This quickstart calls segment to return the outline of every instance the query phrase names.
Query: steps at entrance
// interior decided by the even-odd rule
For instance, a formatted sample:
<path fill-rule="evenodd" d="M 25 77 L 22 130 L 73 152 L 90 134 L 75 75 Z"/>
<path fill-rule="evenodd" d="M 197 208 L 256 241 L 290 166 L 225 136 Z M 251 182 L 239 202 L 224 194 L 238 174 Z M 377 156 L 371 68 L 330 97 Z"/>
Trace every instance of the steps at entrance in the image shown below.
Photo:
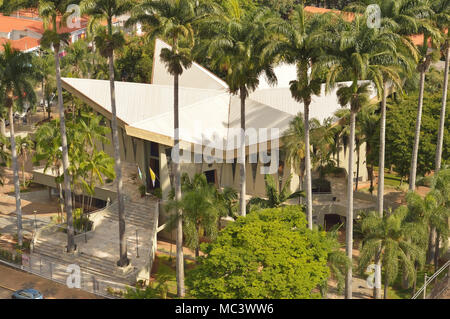
<path fill-rule="evenodd" d="M 151 229 L 153 225 L 153 221 L 152 214 L 155 212 L 152 206 L 136 203 L 125 200 L 125 220 L 127 225 L 131 225 L 142 228 Z M 110 206 L 105 209 L 105 217 L 117 221 L 118 219 L 118 203 L 116 202 Z"/>
<path fill-rule="evenodd" d="M 131 284 L 127 274 L 121 274 L 119 269 L 113 261 L 82 253 L 82 252 L 71 255 L 65 253 L 65 247 L 59 244 L 53 244 L 45 241 L 37 240 L 33 250 L 33 254 L 37 254 L 44 258 L 54 259 L 53 260 L 58 263 L 79 265 L 82 270 L 97 276 L 102 276 L 106 278 L 113 279 L 114 281 L 129 284 Z"/>

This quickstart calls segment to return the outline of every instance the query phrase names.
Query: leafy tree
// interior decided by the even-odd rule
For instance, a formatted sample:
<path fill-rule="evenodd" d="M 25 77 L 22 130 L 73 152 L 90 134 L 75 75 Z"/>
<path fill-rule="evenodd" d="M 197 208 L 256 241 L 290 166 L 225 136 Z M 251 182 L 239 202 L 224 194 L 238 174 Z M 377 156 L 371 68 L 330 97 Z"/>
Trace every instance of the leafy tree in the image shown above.
<path fill-rule="evenodd" d="M 23 53 L 12 48 L 10 43 L 3 44 L 3 53 L 0 54 L 0 105 L 6 107 L 9 113 L 10 131 L 10 143 L 11 149 L 12 167 L 14 178 L 14 187 L 15 191 L 18 239 L 18 245 L 21 247 L 23 243 L 22 228 L 22 215 L 20 193 L 19 172 L 18 168 L 16 143 L 14 129 L 14 122 L 13 109 L 15 105 L 21 107 L 26 100 L 31 104 L 35 102 L 35 95 L 32 84 L 32 79 L 34 74 L 31 56 L 29 53 Z"/>
<path fill-rule="evenodd" d="M 116 59 L 116 69 L 119 77 L 122 81 L 142 83 L 150 83 L 152 72 L 154 41 L 149 41 L 145 38 L 134 36 L 127 39 L 127 45 L 120 49 L 117 53 L 118 55 Z"/>
<path fill-rule="evenodd" d="M 386 162 L 389 166 L 393 165 L 394 170 L 402 177 L 402 181 L 409 173 L 411 152 L 413 145 L 414 129 L 414 125 L 416 118 L 416 110 L 413 106 L 415 98 L 417 101 L 417 94 L 411 94 L 398 101 L 393 100 L 389 103 L 387 110 L 386 133 Z M 440 94 L 432 94 L 424 93 L 420 146 L 418 156 L 418 174 L 424 176 L 429 173 L 434 169 L 434 164 L 436 145 L 436 137 L 438 132 L 439 122 L 435 115 L 439 113 L 441 99 Z M 447 111 L 446 115 L 443 148 L 443 158 L 448 158 L 450 155 L 450 140 L 448 127 L 450 127 L 450 117 Z"/>
<path fill-rule="evenodd" d="M 327 266 L 327 258 L 331 249 L 327 244 L 325 232 L 312 231 L 308 229 L 304 214 L 298 206 L 287 206 L 280 208 L 266 209 L 250 214 L 246 217 L 240 217 L 220 232 L 216 240 L 209 244 L 203 244 L 206 257 L 200 257 L 198 267 L 188 273 L 187 284 L 190 290 L 190 294 L 198 298 L 216 298 L 220 299 L 249 298 L 295 298 L 299 299 L 312 298 L 321 298 L 320 293 L 317 289 L 329 276 L 330 272 Z"/>

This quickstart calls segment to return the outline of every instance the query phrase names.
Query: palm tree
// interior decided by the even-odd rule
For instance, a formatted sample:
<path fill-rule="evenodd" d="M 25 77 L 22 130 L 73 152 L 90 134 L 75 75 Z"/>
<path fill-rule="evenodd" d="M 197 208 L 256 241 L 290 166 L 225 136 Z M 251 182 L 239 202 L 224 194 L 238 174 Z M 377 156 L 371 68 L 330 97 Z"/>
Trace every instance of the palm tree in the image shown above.
<path fill-rule="evenodd" d="M 67 6 L 75 1 L 63 0 L 39 0 L 39 15 L 43 18 L 47 29 L 44 33 L 41 39 L 41 46 L 45 48 L 53 47 L 55 63 L 57 91 L 58 98 L 59 120 L 61 133 L 62 147 L 62 160 L 64 175 L 65 208 L 67 217 L 67 252 L 71 252 L 76 249 L 74 238 L 74 234 L 72 210 L 72 199 L 71 184 L 69 171 L 69 161 L 66 130 L 65 115 L 62 91 L 62 86 L 60 64 L 60 51 L 62 43 L 68 43 L 69 33 L 58 33 L 58 17 L 60 18 L 59 27 L 62 27 L 66 21 L 65 17 L 73 12 L 66 12 Z"/>
<path fill-rule="evenodd" d="M 439 173 L 434 176 L 432 184 L 432 189 L 429 194 L 435 199 L 435 205 L 429 217 L 430 224 L 431 228 L 435 230 L 434 257 L 434 261 L 435 271 L 437 271 L 439 265 L 438 264 L 440 253 L 440 239 L 447 241 L 450 234 L 449 222 L 450 214 L 450 172 L 450 169 L 440 170 Z"/>
<path fill-rule="evenodd" d="M 54 120 L 40 126 L 35 133 L 36 152 L 33 159 L 34 162 L 39 164 L 42 160 L 46 163 L 43 172 L 46 173 L 50 168 L 55 177 L 55 181 L 59 191 L 60 210 L 61 216 L 58 221 L 63 221 L 63 213 L 64 199 L 62 189 L 61 171 L 62 163 L 61 138 L 61 131 L 59 128 L 59 120 Z"/>
<path fill-rule="evenodd" d="M 440 122 L 439 126 L 437 144 L 435 164 L 435 174 L 437 174 L 441 167 L 442 154 L 444 134 L 444 129 L 447 97 L 448 85 L 450 53 L 450 36 L 448 32 L 448 27 L 450 24 L 450 1 L 446 0 L 438 0 L 433 2 L 433 9 L 437 16 L 435 20 L 437 25 L 444 35 L 445 39 L 442 46 L 442 50 L 445 58 L 443 91 L 442 98 L 442 104 L 440 118 Z M 445 32 L 448 34 L 445 37 Z"/>
<path fill-rule="evenodd" d="M 283 151 L 284 149 L 287 164 L 293 166 L 294 170 L 299 178 L 299 191 L 303 191 L 303 185 L 305 166 L 305 140 L 304 123 L 303 116 L 299 114 L 290 122 L 289 127 L 284 133 L 282 139 Z"/>
<path fill-rule="evenodd" d="M 204 2 L 195 2 L 192 0 L 163 0 L 159 1 L 144 1 L 133 9 L 132 17 L 127 24 L 133 24 L 137 22 L 141 22 L 149 27 L 151 31 L 148 35 L 151 39 L 156 36 L 161 36 L 171 45 L 170 49 L 166 48 L 162 49 L 160 57 L 166 65 L 167 70 L 174 78 L 174 146 L 173 150 L 177 157 L 180 151 L 179 138 L 179 78 L 185 69 L 189 68 L 192 63 L 192 58 L 190 52 L 194 43 L 194 25 L 198 23 L 207 16 L 210 9 Z M 182 211 L 178 209 L 176 213 L 178 217 L 177 226 L 177 237 L 176 241 L 177 251 L 177 262 L 176 266 L 177 282 L 177 294 L 180 298 L 185 296 L 184 277 L 183 248 L 183 234 Z M 180 164 L 178 159 L 174 157 L 175 195 L 175 200 L 181 202 L 181 193 Z"/>
<path fill-rule="evenodd" d="M 417 69 L 420 75 L 418 105 L 413 148 L 409 180 L 409 190 L 414 192 L 416 185 L 417 161 L 420 138 L 421 122 L 422 114 L 425 79 L 426 74 L 428 71 L 432 62 L 437 60 L 440 56 L 439 44 L 442 39 L 440 31 L 433 24 L 438 17 L 432 10 L 430 1 L 426 0 L 423 0 L 423 10 L 417 21 L 417 31 L 423 34 L 423 44 L 419 48 L 420 57 Z M 429 48 L 429 41 L 431 41 L 431 48 Z"/>
<path fill-rule="evenodd" d="M 327 263 L 330 270 L 331 275 L 336 279 L 337 283 L 337 292 L 342 293 L 345 286 L 345 277 L 347 271 L 351 265 L 351 261 L 342 250 L 342 245 L 338 239 L 338 231 L 342 224 L 341 224 L 326 232 L 326 239 L 327 244 L 330 248 L 327 259 Z M 326 296 L 326 291 L 328 287 L 328 280 L 326 280 L 322 286 L 322 296 Z"/>
<path fill-rule="evenodd" d="M 231 94 L 239 94 L 241 107 L 241 136 L 238 157 L 240 165 L 240 211 L 242 216 L 246 216 L 246 188 L 245 119 L 246 100 L 250 92 L 257 88 L 259 84 L 259 77 L 264 73 L 269 83 L 276 83 L 276 78 L 272 66 L 274 56 L 265 54 L 266 47 L 271 40 L 268 34 L 272 13 L 267 9 L 244 10 L 237 0 L 228 0 L 224 5 L 225 12 L 208 20 L 201 32 L 202 38 L 197 48 L 198 54 L 211 58 L 211 67 L 217 71 L 223 73 L 225 80 L 228 85 Z"/>
<path fill-rule="evenodd" d="M 274 51 L 270 54 L 279 56 L 289 63 L 295 63 L 297 68 L 297 79 L 290 83 L 291 94 L 295 100 L 304 105 L 304 140 L 306 179 L 306 204 L 308 227 L 312 230 L 312 188 L 310 142 L 310 131 L 309 108 L 312 101 L 312 96 L 320 94 L 323 80 L 316 70 L 316 65 L 321 55 L 321 48 L 318 35 L 323 24 L 328 23 L 328 15 L 314 15 L 313 18 L 307 18 L 303 4 L 295 7 L 295 9 L 291 12 L 289 21 L 275 19 L 272 28 L 281 35 L 280 39 L 271 42 L 266 51 Z"/>
<path fill-rule="evenodd" d="M 210 240 L 214 239 L 218 232 L 218 220 L 221 214 L 221 206 L 217 200 L 217 191 L 213 185 L 208 183 L 204 174 L 196 174 L 191 181 L 187 175 L 184 175 L 183 191 L 183 195 L 180 201 L 175 200 L 169 201 L 166 207 L 167 211 L 182 210 L 183 228 L 187 246 L 195 250 L 195 256 L 199 258 L 200 239 L 205 236 Z M 169 219 L 169 230 L 177 226 L 178 215 L 174 214 Z"/>
<path fill-rule="evenodd" d="M 124 14 L 128 12 L 132 9 L 132 2 L 127 0 L 103 0 L 99 1 L 89 0 L 83 0 L 81 3 L 82 12 L 91 16 L 91 26 L 100 21 L 107 20 L 107 29 L 100 28 L 94 40 L 102 55 L 108 58 L 109 64 L 110 95 L 111 99 L 111 124 L 113 139 L 117 193 L 119 208 L 119 260 L 116 264 L 120 267 L 124 267 L 129 264 L 129 260 L 127 256 L 127 247 L 125 235 L 125 213 L 122 174 L 122 167 L 120 155 L 120 148 L 118 130 L 116 105 L 115 90 L 114 52 L 114 50 L 124 45 L 125 41 L 122 32 L 114 32 L 113 27 L 113 18 Z"/>
<path fill-rule="evenodd" d="M 21 247 L 23 243 L 22 228 L 22 216 L 20 190 L 16 143 L 14 129 L 14 118 L 13 114 L 14 104 L 21 106 L 26 101 L 34 104 L 35 96 L 31 79 L 34 73 L 31 55 L 27 53 L 23 53 L 12 48 L 10 43 L 3 44 L 3 52 L 0 56 L 0 99 L 8 110 L 9 114 L 10 128 L 10 142 L 11 148 L 12 166 L 14 177 L 14 187 L 15 191 L 16 205 L 18 240 L 18 245 Z"/>
<path fill-rule="evenodd" d="M 337 18 L 331 29 L 323 34 L 326 50 L 325 63 L 329 68 L 327 76 L 327 89 L 335 85 L 338 80 L 351 80 L 350 86 L 342 86 L 337 90 L 338 101 L 343 106 L 350 104 L 350 126 L 348 170 L 348 188 L 346 237 L 348 258 L 352 258 L 353 232 L 353 158 L 355 139 L 355 127 L 356 113 L 369 101 L 369 83 L 359 84 L 359 80 L 372 80 L 376 87 L 379 95 L 382 91 L 382 84 L 384 68 L 377 63 L 377 57 L 395 49 L 396 43 L 392 38 L 391 32 L 384 30 L 378 30 L 368 27 L 366 23 L 367 16 L 358 15 L 351 23 L 347 23 L 341 19 Z M 347 275 L 346 290 L 346 297 L 351 299 L 351 279 L 352 273 L 350 269 Z"/>
<path fill-rule="evenodd" d="M 25 171 L 25 167 L 28 157 L 28 156 L 34 147 L 34 142 L 28 134 L 26 137 L 17 136 L 16 139 L 17 155 L 22 158 L 22 173 L 23 187 L 26 187 Z"/>
<path fill-rule="evenodd" d="M 274 179 L 272 175 L 265 175 L 266 198 L 254 197 L 250 199 L 247 205 L 247 211 L 250 212 L 257 210 L 268 208 L 274 208 L 284 206 L 287 201 L 295 198 L 304 197 L 304 192 L 299 191 L 292 193 L 290 191 L 290 184 L 292 176 L 291 175 L 280 190 L 277 184 Z"/>
<path fill-rule="evenodd" d="M 56 83 L 55 78 L 55 74 L 54 58 L 49 50 L 43 50 L 42 47 L 39 51 L 39 55 L 36 55 L 32 58 L 34 59 L 33 63 L 36 67 L 37 80 L 41 82 L 41 93 L 43 108 L 44 113 L 45 111 L 45 105 L 47 105 L 48 118 L 50 121 L 51 115 L 51 96 L 55 93 L 56 89 L 54 83 Z"/>
<path fill-rule="evenodd" d="M 423 251 L 416 245 L 410 241 L 410 238 L 417 235 L 415 223 L 406 221 L 408 210 L 404 205 L 391 214 L 386 214 L 382 217 L 376 212 L 370 212 L 361 222 L 361 229 L 364 237 L 360 254 L 359 265 L 360 271 L 363 272 L 373 259 L 377 258 L 381 260 L 384 270 L 384 298 L 388 299 L 388 286 L 396 279 L 399 267 L 400 264 L 411 282 L 415 275 L 414 262 L 418 262 L 422 264 L 424 261 Z"/>

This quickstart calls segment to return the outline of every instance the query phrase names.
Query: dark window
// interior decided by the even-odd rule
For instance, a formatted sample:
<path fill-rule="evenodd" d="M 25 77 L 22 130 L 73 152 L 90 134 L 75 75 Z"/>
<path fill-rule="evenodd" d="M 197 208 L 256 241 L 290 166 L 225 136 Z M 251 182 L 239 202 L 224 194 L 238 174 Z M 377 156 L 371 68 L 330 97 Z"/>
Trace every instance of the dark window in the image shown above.
<path fill-rule="evenodd" d="M 159 144 L 157 143 L 151 142 L 150 153 L 151 156 L 159 157 L 159 146 L 158 148 Z"/>
<path fill-rule="evenodd" d="M 205 171 L 204 174 L 206 177 L 208 183 L 212 184 L 216 184 L 216 170 L 212 170 L 208 171 Z"/>
<path fill-rule="evenodd" d="M 316 179 L 312 181 L 312 193 L 331 193 L 331 184 L 328 180 L 324 179 Z"/>

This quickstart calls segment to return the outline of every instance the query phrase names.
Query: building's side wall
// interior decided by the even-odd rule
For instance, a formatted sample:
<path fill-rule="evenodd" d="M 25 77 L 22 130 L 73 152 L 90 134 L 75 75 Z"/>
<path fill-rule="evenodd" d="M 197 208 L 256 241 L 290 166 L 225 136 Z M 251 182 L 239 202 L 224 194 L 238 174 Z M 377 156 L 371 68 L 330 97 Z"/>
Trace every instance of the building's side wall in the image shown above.
<path fill-rule="evenodd" d="M 233 164 L 229 163 L 198 164 L 192 163 L 191 164 L 183 163 L 181 166 L 181 173 L 187 172 L 191 178 L 196 174 L 212 170 L 216 170 L 216 176 L 217 186 L 222 187 L 234 187 L 237 191 L 240 187 L 239 175 L 240 165 L 236 163 L 233 175 Z M 123 128 L 119 128 L 119 137 L 121 157 L 122 161 L 138 164 L 143 173 L 146 169 L 144 159 L 145 149 L 143 140 L 128 136 Z M 246 163 L 246 187 L 248 196 L 265 196 L 265 190 L 264 175 L 260 173 L 262 164 L 258 162 L 255 176 L 253 173 L 253 164 Z M 169 168 L 167 162 L 166 150 L 167 146 L 159 145 L 160 182 L 163 198 L 167 198 L 171 188 L 169 173 Z M 286 165 L 283 174 L 283 185 L 292 173 L 291 186 L 291 191 L 293 192 L 299 189 L 299 178 L 294 169 Z M 360 166 L 359 171 L 360 181 L 367 181 L 368 177 L 365 152 L 365 143 L 360 148 Z M 345 151 L 341 149 L 339 157 L 340 161 L 340 166 L 348 172 L 348 158 L 349 154 L 348 147 Z M 108 134 L 107 138 L 112 143 L 104 144 L 98 143 L 98 147 L 111 156 L 114 154 L 112 142 L 112 134 Z M 354 176 L 356 175 L 357 163 L 356 151 L 354 157 Z M 279 180 L 278 173 L 272 175 L 276 182 Z M 106 125 L 110 128 L 110 121 L 106 120 Z"/>

